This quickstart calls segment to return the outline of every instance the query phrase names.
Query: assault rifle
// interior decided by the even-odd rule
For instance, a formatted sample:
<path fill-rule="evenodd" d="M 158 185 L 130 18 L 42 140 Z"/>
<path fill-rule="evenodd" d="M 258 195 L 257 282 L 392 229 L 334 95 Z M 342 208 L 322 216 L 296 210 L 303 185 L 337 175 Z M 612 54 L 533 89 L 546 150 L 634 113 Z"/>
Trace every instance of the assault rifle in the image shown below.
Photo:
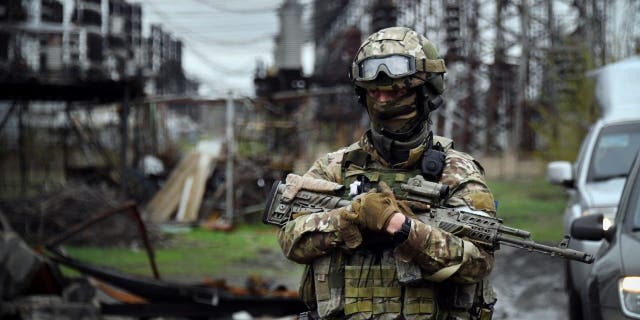
<path fill-rule="evenodd" d="M 460 209 L 443 207 L 440 202 L 448 192 L 448 186 L 424 180 L 421 175 L 408 179 L 406 184 L 401 185 L 404 197 L 396 195 L 398 199 L 418 201 L 432 205 L 428 212 L 417 216 L 421 221 L 433 225 L 492 250 L 498 250 L 501 244 L 514 247 L 587 263 L 591 263 L 595 260 L 593 255 L 568 248 L 569 240 L 567 235 L 557 247 L 541 244 L 532 240 L 530 232 L 503 225 L 501 219 L 468 212 Z M 351 201 L 342 198 L 336 195 L 304 190 L 298 191 L 293 199 L 283 198 L 285 184 L 277 180 L 271 189 L 267 204 L 263 213 L 263 223 L 273 225 L 282 226 L 292 219 L 300 215 L 319 212 L 349 205 Z M 362 192 L 362 187 L 355 184 L 351 186 L 352 192 L 356 189 Z"/>

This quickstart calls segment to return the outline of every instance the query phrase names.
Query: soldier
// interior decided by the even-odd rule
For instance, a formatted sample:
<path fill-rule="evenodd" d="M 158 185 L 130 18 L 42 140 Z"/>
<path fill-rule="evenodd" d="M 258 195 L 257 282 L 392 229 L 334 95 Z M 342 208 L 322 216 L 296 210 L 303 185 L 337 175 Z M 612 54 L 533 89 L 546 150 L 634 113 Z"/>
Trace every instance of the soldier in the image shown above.
<path fill-rule="evenodd" d="M 327 180 L 352 187 L 365 180 L 378 188 L 360 195 L 347 207 L 300 216 L 287 223 L 278 233 L 278 240 L 286 257 L 307 267 L 299 291 L 316 318 L 333 319 L 490 319 L 495 299 L 487 278 L 493 266 L 493 253 L 480 246 L 421 221 L 420 216 L 426 209 L 423 204 L 396 199 L 394 194 L 409 177 L 421 174 L 428 180 L 445 184 L 451 189 L 443 203 L 448 206 L 459 207 L 477 214 L 495 216 L 495 207 L 493 197 L 485 181 L 483 168 L 470 155 L 454 150 L 452 140 L 432 134 L 428 114 L 444 103 L 441 97 L 444 87 L 445 62 L 438 56 L 436 47 L 427 38 L 408 28 L 393 27 L 378 31 L 367 38 L 357 52 L 350 73 L 359 101 L 367 111 L 371 121 L 371 127 L 357 143 L 319 158 L 303 177 Z"/>

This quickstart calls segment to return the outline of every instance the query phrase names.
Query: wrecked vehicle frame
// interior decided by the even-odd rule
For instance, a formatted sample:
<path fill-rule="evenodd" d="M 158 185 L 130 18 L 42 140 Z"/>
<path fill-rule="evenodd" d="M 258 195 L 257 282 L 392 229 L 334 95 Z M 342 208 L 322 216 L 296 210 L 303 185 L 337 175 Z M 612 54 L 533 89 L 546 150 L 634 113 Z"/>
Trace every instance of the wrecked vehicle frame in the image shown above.
<path fill-rule="evenodd" d="M 19 243 L 24 255 L 33 255 L 28 258 L 36 262 L 31 263 L 31 272 L 17 271 L 23 273 L 21 281 L 13 293 L 5 294 L 0 291 L 0 317 L 13 316 L 24 318 L 35 318 L 34 312 L 44 313 L 50 316 L 55 314 L 57 318 L 99 318 L 99 315 L 116 315 L 142 318 L 167 316 L 189 318 L 220 318 L 229 317 L 239 311 L 247 311 L 253 316 L 269 316 L 278 317 L 297 314 L 307 309 L 295 293 L 279 288 L 266 292 L 253 292 L 249 290 L 235 290 L 225 284 L 207 283 L 188 284 L 162 280 L 156 263 L 154 250 L 149 239 L 147 229 L 135 202 L 129 201 L 116 208 L 104 211 L 89 219 L 69 227 L 61 234 L 44 241 L 43 245 L 30 248 L 24 242 L 10 227 L 4 218 L 0 232 L 0 272 L 10 268 L 11 258 L 1 246 L 8 242 L 2 239 L 11 239 L 11 243 Z M 116 214 L 124 214 L 135 221 L 146 251 L 153 277 L 140 276 L 125 273 L 114 269 L 91 264 L 68 256 L 60 249 L 59 245 L 86 229 L 99 223 Z M 74 294 L 64 290 L 72 283 L 77 283 L 63 276 L 59 269 L 62 265 L 80 273 L 83 284 Z M 99 301 L 97 307 L 86 297 L 92 294 L 87 292 L 87 286 L 95 293 L 99 290 L 108 296 L 110 301 Z M 73 296 L 85 296 L 80 298 L 80 302 L 55 299 L 41 299 L 42 297 Z M 3 281 L 4 276 L 0 276 L 0 289 L 6 291 L 4 282 L 10 283 L 11 279 Z"/>

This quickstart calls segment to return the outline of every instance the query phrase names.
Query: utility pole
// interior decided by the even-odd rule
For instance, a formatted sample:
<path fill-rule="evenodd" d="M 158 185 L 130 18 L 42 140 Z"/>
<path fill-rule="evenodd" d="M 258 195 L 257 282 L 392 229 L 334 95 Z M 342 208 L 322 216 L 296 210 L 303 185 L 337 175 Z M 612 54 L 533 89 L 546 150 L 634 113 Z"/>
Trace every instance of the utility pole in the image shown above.
<path fill-rule="evenodd" d="M 127 161 L 128 155 L 127 155 L 129 135 L 128 134 L 129 127 L 128 126 L 128 122 L 130 110 L 130 91 L 128 83 L 124 85 L 123 94 L 123 100 L 121 105 L 120 114 L 120 134 L 121 138 L 120 151 L 120 181 L 121 195 L 124 200 L 128 197 L 127 165 Z"/>
<path fill-rule="evenodd" d="M 232 91 L 229 91 L 227 95 L 226 108 L 226 143 L 227 147 L 226 154 L 226 168 L 225 172 L 226 192 L 225 196 L 226 210 L 226 221 L 231 224 L 233 221 L 234 206 L 233 202 L 234 198 L 234 178 L 233 174 L 234 170 L 233 166 L 234 150 L 234 129 L 233 125 L 234 121 L 234 104 Z"/>
<path fill-rule="evenodd" d="M 521 0 L 520 6 L 521 38 L 520 42 L 522 50 L 519 63 L 518 74 L 518 87 L 517 98 L 514 112 L 512 134 L 512 152 L 516 160 L 519 158 L 523 120 L 524 105 L 526 104 L 526 91 L 527 85 L 530 50 L 529 41 L 529 4 L 528 0 Z"/>
<path fill-rule="evenodd" d="M 24 119 L 25 113 L 28 107 L 28 101 L 20 101 L 20 105 L 18 111 L 18 135 L 19 153 L 20 175 L 20 196 L 24 197 L 27 194 L 28 176 L 27 151 L 26 148 L 26 137 Z"/>

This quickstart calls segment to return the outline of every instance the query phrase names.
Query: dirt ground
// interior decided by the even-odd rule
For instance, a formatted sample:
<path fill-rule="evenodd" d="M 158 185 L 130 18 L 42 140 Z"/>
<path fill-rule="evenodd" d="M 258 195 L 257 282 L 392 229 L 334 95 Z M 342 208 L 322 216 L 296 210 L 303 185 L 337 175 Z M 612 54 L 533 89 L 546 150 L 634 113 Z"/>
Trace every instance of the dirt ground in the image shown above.
<path fill-rule="evenodd" d="M 519 249 L 503 246 L 496 254 L 496 264 L 492 273 L 493 285 L 498 297 L 493 319 L 497 320 L 508 319 L 531 320 L 545 319 L 550 320 L 567 319 L 567 298 L 563 290 L 564 282 L 563 268 L 564 260 L 560 258 L 552 257 Z M 266 272 L 271 275 L 268 280 L 273 284 L 281 284 L 292 290 L 296 290 L 300 279 L 302 268 L 283 258 L 279 252 L 262 252 L 259 257 L 261 268 L 277 270 L 276 272 Z M 229 278 L 232 282 L 241 282 L 242 266 L 234 266 L 234 275 Z"/>

